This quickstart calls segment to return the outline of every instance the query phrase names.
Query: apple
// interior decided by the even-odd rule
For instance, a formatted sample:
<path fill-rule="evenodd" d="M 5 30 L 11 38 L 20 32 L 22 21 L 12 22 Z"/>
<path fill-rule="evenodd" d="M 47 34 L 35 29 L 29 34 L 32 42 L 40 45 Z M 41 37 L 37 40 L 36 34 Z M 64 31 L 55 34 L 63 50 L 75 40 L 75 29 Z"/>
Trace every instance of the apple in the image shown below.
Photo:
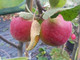
<path fill-rule="evenodd" d="M 21 17 L 14 17 L 11 22 L 10 25 L 10 30 L 12 37 L 19 41 L 23 42 L 31 40 L 30 39 L 30 32 L 32 21 L 27 19 L 25 19 Z"/>
<path fill-rule="evenodd" d="M 72 23 L 69 21 L 65 21 L 60 13 L 56 18 L 51 19 L 51 18 L 48 19 L 43 21 L 41 25 L 41 32 L 40 37 L 41 35 L 41 40 L 45 43 L 52 46 L 60 46 L 67 42 L 67 41 L 71 35 L 72 31 Z"/>

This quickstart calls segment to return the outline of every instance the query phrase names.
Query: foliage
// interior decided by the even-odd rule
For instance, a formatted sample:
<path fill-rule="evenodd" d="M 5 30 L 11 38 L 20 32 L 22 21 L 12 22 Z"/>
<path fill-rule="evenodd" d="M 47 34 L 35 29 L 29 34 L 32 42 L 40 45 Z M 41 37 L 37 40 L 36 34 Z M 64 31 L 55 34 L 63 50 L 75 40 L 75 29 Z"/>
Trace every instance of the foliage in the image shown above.
<path fill-rule="evenodd" d="M 65 20 L 70 21 L 76 18 L 77 17 L 80 10 L 80 5 L 77 6 L 73 8 L 65 9 L 67 8 L 61 8 L 51 9 L 46 12 L 43 16 L 44 19 L 48 19 L 49 17 L 54 18 L 55 15 L 55 17 L 59 14 L 61 14 Z"/>
<path fill-rule="evenodd" d="M 39 57 L 38 60 L 48 60 L 47 57 Z"/>
<path fill-rule="evenodd" d="M 25 0 L 5 0 L 7 1 L 3 0 L 0 0 L 0 9 L 4 8 L 8 8 L 17 6 Z"/>
<path fill-rule="evenodd" d="M 69 60 L 70 59 L 68 53 L 65 51 L 64 50 L 61 54 L 62 49 L 58 48 L 53 48 L 50 53 L 50 54 L 52 57 L 52 59 L 50 60 Z"/>
<path fill-rule="evenodd" d="M 17 58 L 7 59 L 8 60 L 28 60 L 28 58 L 26 57 L 21 57 Z"/>
<path fill-rule="evenodd" d="M 65 5 L 66 1 L 67 0 L 49 0 L 51 8 L 59 7 L 63 7 Z"/>
<path fill-rule="evenodd" d="M 38 56 L 36 56 L 38 60 L 48 60 L 47 56 L 46 58 L 45 56 L 46 52 L 46 48 L 39 48 L 39 54 L 36 55 Z"/>

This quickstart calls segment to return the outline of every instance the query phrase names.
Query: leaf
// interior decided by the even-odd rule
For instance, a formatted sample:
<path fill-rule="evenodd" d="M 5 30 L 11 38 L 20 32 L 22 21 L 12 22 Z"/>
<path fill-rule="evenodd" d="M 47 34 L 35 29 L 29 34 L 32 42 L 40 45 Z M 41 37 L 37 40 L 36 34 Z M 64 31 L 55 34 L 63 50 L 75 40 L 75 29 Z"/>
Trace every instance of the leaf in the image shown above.
<path fill-rule="evenodd" d="M 80 4 L 80 0 L 72 0 L 74 3 L 79 4 Z"/>
<path fill-rule="evenodd" d="M 80 10 L 80 5 L 77 6 L 73 8 L 61 11 L 52 15 L 51 18 L 54 18 L 54 16 L 58 16 L 56 15 L 61 14 L 63 16 L 64 20 L 69 21 L 71 21 L 77 17 Z"/>
<path fill-rule="evenodd" d="M 63 7 L 65 5 L 66 1 L 67 0 L 49 0 L 49 1 L 51 8 L 59 7 Z"/>
<path fill-rule="evenodd" d="M 26 57 L 21 57 L 17 58 L 7 59 L 8 60 L 28 60 L 28 58 Z"/>
<path fill-rule="evenodd" d="M 48 60 L 48 58 L 46 57 L 39 57 L 38 60 Z"/>
<path fill-rule="evenodd" d="M 42 53 L 40 53 L 35 57 L 39 58 L 41 55 L 42 57 Z"/>
<path fill-rule="evenodd" d="M 39 40 L 40 30 L 41 28 L 39 22 L 36 21 L 38 20 L 34 20 L 32 23 L 31 29 L 31 33 L 30 37 L 31 35 L 31 40 L 29 45 L 27 49 L 26 48 L 27 51 L 31 50 L 35 47 Z"/>
<path fill-rule="evenodd" d="M 37 12 L 36 9 L 34 8 L 32 8 L 32 12 L 35 13 L 35 10 L 37 15 L 38 14 L 38 10 Z"/>
<path fill-rule="evenodd" d="M 46 47 L 42 47 L 44 48 L 39 48 L 39 52 L 45 51 L 46 49 Z"/>
<path fill-rule="evenodd" d="M 38 20 L 38 21 L 40 24 L 45 20 L 40 20 L 42 19 Z"/>
<path fill-rule="evenodd" d="M 52 60 L 69 60 L 70 58 L 69 59 L 69 55 L 65 50 L 61 55 L 61 50 L 63 49 L 57 48 L 53 48 L 50 53 L 50 54 L 52 58 Z"/>
<path fill-rule="evenodd" d="M 65 20 L 70 21 L 76 18 L 77 17 L 80 10 L 80 5 L 79 5 L 75 7 L 74 8 L 63 11 L 62 11 L 58 14 L 61 14 Z"/>
<path fill-rule="evenodd" d="M 58 4 L 59 0 L 49 0 L 50 5 L 52 8 L 56 6 Z"/>
<path fill-rule="evenodd" d="M 39 52 L 41 52 L 45 50 L 43 48 L 39 48 Z"/>
<path fill-rule="evenodd" d="M 33 14 L 26 12 L 21 12 L 19 13 L 18 13 L 21 18 L 22 16 L 22 18 L 31 20 L 33 18 Z"/>
<path fill-rule="evenodd" d="M 0 9 L 6 8 L 15 7 L 22 3 L 23 2 L 25 1 L 23 0 L 0 0 Z"/>
<path fill-rule="evenodd" d="M 51 17 L 53 15 L 59 11 L 66 10 L 66 8 L 54 8 L 52 9 L 51 9 L 45 12 L 43 16 L 43 19 L 47 19 Z M 68 7 L 67 9 L 69 9 Z"/>

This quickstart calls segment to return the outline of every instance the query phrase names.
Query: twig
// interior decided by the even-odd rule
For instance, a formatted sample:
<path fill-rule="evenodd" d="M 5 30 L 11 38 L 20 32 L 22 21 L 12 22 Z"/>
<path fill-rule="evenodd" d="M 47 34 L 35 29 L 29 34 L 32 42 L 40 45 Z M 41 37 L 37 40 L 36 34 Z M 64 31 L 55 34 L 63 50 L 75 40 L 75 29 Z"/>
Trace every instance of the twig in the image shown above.
<path fill-rule="evenodd" d="M 78 36 L 79 40 L 79 44 L 78 45 L 79 49 L 77 58 L 78 58 L 77 60 L 79 60 L 79 59 L 78 55 L 79 57 L 80 49 L 80 11 L 79 14 L 79 22 L 78 20 L 79 24 L 79 38 Z"/>
<path fill-rule="evenodd" d="M 30 0 L 26 0 L 26 3 L 29 9 L 30 9 Z M 27 9 L 26 10 L 27 12 Z"/>
<path fill-rule="evenodd" d="M 26 9 L 29 13 L 33 14 L 32 13 L 29 9 L 26 3 Z"/>
<path fill-rule="evenodd" d="M 10 59 L 10 56 L 5 50 L 1 49 L 0 50 L 0 51 L 4 52 Z"/>
<path fill-rule="evenodd" d="M 80 39 L 76 38 L 77 39 L 73 42 L 75 42 L 74 45 L 73 51 L 72 54 L 72 60 L 75 60 L 75 57 L 78 46 L 78 40 Z M 78 27 L 76 27 L 73 23 L 73 29 L 75 30 L 74 33 L 75 34 L 78 36 L 78 32 L 77 31 Z"/>
<path fill-rule="evenodd" d="M 21 57 L 23 53 L 23 43 L 21 42 L 19 42 L 19 47 L 18 52 L 18 56 Z"/>
<path fill-rule="evenodd" d="M 33 5 L 33 0 L 30 0 L 30 11 L 32 11 Z"/>
<path fill-rule="evenodd" d="M 75 42 L 72 54 L 72 60 L 75 60 L 76 51 L 77 51 L 78 44 L 79 43 Z"/>
<path fill-rule="evenodd" d="M 41 5 L 39 0 L 36 0 L 36 4 L 38 8 L 39 15 L 43 13 L 42 11 L 46 11 Z"/>
<path fill-rule="evenodd" d="M 0 35 L 0 39 L 1 39 L 12 46 L 16 48 L 18 48 L 20 47 L 11 42 L 6 39 Z"/>
<path fill-rule="evenodd" d="M 61 54 L 63 54 L 65 46 L 65 44 L 63 45 L 62 46 Z"/>

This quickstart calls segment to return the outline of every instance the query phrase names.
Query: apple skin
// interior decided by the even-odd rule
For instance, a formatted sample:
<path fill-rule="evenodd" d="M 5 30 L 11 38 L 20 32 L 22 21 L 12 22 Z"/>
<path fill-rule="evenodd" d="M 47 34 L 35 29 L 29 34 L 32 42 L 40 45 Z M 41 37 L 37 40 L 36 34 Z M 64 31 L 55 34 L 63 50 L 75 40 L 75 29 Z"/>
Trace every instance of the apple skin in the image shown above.
<path fill-rule="evenodd" d="M 46 20 L 43 21 L 41 25 L 41 32 L 40 37 L 41 35 L 41 40 L 45 43 L 52 46 L 60 46 L 67 42 L 67 41 L 71 35 L 72 31 L 72 23 L 69 21 L 65 21 L 60 13 L 57 17 L 51 20 L 50 19 Z"/>
<path fill-rule="evenodd" d="M 16 17 L 14 18 L 13 18 L 10 24 L 10 30 L 12 37 L 19 41 L 23 42 L 31 40 L 30 39 L 30 32 L 32 21 L 25 19 L 21 17 Z"/>

